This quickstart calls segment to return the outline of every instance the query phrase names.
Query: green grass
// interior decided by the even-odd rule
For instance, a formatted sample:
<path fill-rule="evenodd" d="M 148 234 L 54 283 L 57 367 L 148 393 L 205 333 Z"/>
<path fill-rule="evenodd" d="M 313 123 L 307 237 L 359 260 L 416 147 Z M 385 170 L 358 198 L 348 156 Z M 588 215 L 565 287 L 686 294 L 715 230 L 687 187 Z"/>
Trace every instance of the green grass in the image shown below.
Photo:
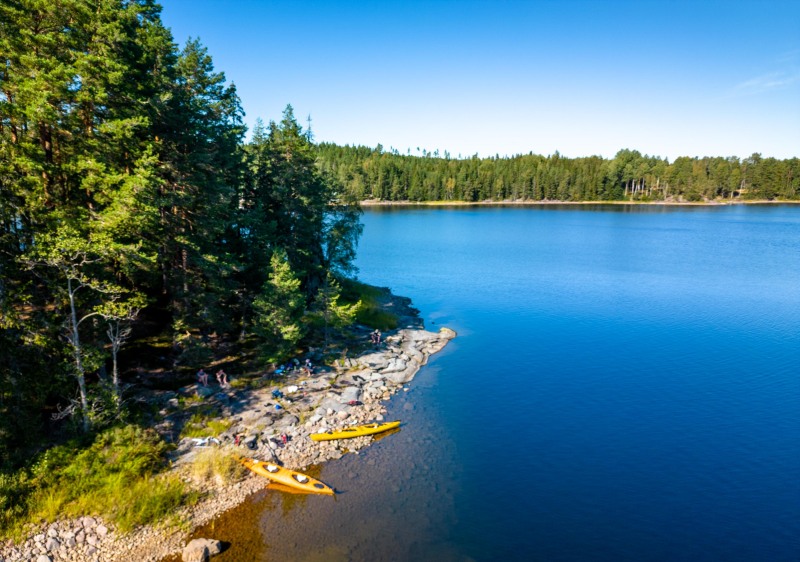
<path fill-rule="evenodd" d="M 349 279 L 341 281 L 342 289 L 341 299 L 346 303 L 351 304 L 361 300 L 362 304 L 356 315 L 356 321 L 361 324 L 384 331 L 398 328 L 398 318 L 393 314 L 382 309 L 381 302 L 387 295 L 387 290 Z"/>
<path fill-rule="evenodd" d="M 165 467 L 164 455 L 168 447 L 153 430 L 146 430 L 136 426 L 127 426 L 108 430 L 98 435 L 89 446 L 73 443 L 52 448 L 41 455 L 36 463 L 28 470 L 0 477 L 0 536 L 16 538 L 23 536 L 26 524 L 84 515 L 99 515 L 125 532 L 140 524 L 151 524 L 171 517 L 177 507 L 196 501 L 196 495 L 187 492 L 183 484 L 177 476 L 159 474 Z"/>
<path fill-rule="evenodd" d="M 181 438 L 192 438 L 215 437 L 229 429 L 233 422 L 230 420 L 224 420 L 216 419 L 220 412 L 213 408 L 201 408 L 191 416 L 184 426 L 181 432 Z"/>

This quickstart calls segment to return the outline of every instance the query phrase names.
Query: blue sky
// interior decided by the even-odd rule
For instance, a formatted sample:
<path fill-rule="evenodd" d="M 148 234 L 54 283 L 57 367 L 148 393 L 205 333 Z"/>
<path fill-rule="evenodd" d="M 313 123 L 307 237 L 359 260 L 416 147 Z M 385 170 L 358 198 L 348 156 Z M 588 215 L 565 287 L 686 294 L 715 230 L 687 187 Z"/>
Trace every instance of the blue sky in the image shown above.
<path fill-rule="evenodd" d="M 610 157 L 624 147 L 674 160 L 677 156 L 748 156 L 755 152 L 779 158 L 800 157 L 800 1 L 724 1 L 602 1 L 598 0 L 526 1 L 396 1 L 362 2 L 304 1 L 162 0 L 162 19 L 182 46 L 188 37 L 200 38 L 214 59 L 215 68 L 236 84 L 250 128 L 259 116 L 265 121 L 278 120 L 286 104 L 291 103 L 301 124 L 310 115 L 316 141 L 390 147 L 417 155 L 417 148 L 465 156 L 528 153 Z"/>

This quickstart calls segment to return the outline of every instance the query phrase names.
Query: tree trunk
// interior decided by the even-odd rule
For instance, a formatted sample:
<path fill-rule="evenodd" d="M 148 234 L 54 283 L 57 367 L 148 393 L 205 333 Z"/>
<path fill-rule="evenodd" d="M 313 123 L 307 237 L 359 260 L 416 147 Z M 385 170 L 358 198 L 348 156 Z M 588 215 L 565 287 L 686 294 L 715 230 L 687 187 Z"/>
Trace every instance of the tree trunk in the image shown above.
<path fill-rule="evenodd" d="M 91 424 L 89 416 L 89 408 L 85 380 L 85 372 L 82 360 L 82 350 L 79 336 L 78 325 L 79 324 L 75 306 L 75 293 L 80 287 L 73 288 L 73 280 L 68 277 L 68 292 L 70 303 L 70 321 L 71 327 L 70 342 L 73 348 L 76 370 L 75 375 L 78 381 L 82 410 L 84 431 L 87 432 L 91 429 Z"/>

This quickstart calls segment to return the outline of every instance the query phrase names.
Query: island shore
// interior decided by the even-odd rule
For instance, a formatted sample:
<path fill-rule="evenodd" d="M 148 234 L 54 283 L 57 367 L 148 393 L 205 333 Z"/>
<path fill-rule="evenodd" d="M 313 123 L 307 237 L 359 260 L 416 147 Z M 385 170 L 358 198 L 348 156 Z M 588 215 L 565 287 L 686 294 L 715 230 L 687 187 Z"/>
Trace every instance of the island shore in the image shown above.
<path fill-rule="evenodd" d="M 179 396 L 191 396 L 219 409 L 230 428 L 219 436 L 221 444 L 210 446 L 225 454 L 276 461 L 287 467 L 301 470 L 367 447 L 374 437 L 362 437 L 340 441 L 313 442 L 309 434 L 384 419 L 385 402 L 409 383 L 431 355 L 441 350 L 457 334 L 446 327 L 436 332 L 426 331 L 408 299 L 392 296 L 387 304 L 399 317 L 399 328 L 388 333 L 381 343 L 353 357 L 344 357 L 333 364 L 317 367 L 310 376 L 299 369 L 285 375 L 264 375 L 261 388 L 201 387 L 193 384 L 177 392 L 163 392 L 151 399 L 164 406 L 165 420 L 156 428 L 164 435 L 177 437 L 178 412 L 169 416 L 170 407 L 177 409 Z M 180 553 L 190 532 L 239 504 L 266 485 L 265 478 L 251 474 L 232 483 L 193 477 L 191 469 L 193 461 L 207 447 L 197 446 L 195 439 L 179 439 L 172 455 L 172 468 L 201 498 L 196 504 L 184 508 L 175 514 L 175 520 L 158 526 L 142 526 L 129 533 L 117 532 L 112 525 L 94 517 L 84 517 L 42 525 L 20 544 L 0 545 L 0 562 L 158 561 Z M 370 329 L 360 326 L 360 336 L 368 339 Z M 278 389 L 282 395 L 276 398 L 272 393 Z"/>
<path fill-rule="evenodd" d="M 743 205 L 775 205 L 786 204 L 791 205 L 800 204 L 800 200 L 710 200 L 697 202 L 664 200 L 652 201 L 632 201 L 628 200 L 614 201 L 569 201 L 547 200 L 509 200 L 497 201 L 487 200 L 475 202 L 465 201 L 398 201 L 376 200 L 362 200 L 359 204 L 363 207 L 437 207 L 496 206 L 548 206 L 561 205 L 578 206 L 601 205 L 636 206 L 720 206 Z"/>

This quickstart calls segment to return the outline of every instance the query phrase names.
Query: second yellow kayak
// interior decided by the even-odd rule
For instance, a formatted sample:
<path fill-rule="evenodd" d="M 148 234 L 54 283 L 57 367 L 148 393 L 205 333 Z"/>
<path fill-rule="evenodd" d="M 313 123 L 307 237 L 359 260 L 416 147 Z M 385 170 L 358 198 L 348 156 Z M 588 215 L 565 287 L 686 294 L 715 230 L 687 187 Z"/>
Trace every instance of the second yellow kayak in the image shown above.
<path fill-rule="evenodd" d="M 335 491 L 331 488 L 322 482 L 299 472 L 282 467 L 275 464 L 246 458 L 241 461 L 246 467 L 255 473 L 265 477 L 273 482 L 311 493 L 334 495 Z"/>
<path fill-rule="evenodd" d="M 396 428 L 400 426 L 401 421 L 394 421 L 382 423 L 373 423 L 320 433 L 310 434 L 311 440 L 318 441 L 344 439 L 376 434 Z"/>

